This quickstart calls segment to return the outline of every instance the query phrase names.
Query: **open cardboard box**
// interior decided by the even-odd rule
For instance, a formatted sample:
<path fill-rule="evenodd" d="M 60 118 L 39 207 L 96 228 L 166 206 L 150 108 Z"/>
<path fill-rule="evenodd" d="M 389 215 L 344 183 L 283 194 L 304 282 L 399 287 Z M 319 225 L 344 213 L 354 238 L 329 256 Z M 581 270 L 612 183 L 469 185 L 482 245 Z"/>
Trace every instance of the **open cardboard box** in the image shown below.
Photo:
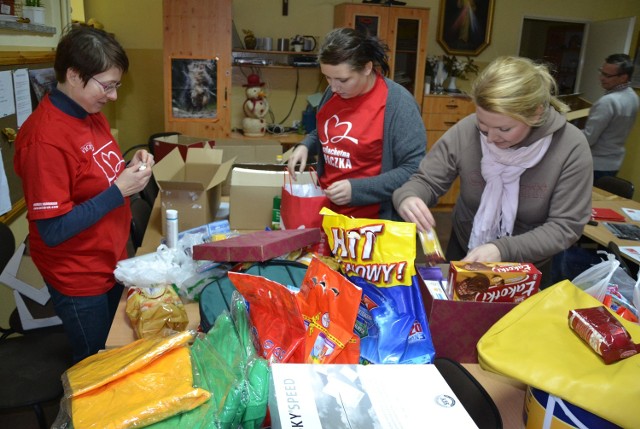
<path fill-rule="evenodd" d="M 223 150 L 208 148 L 188 148 L 186 159 L 183 159 L 178 148 L 175 148 L 153 167 L 153 173 L 160 189 L 162 214 L 168 209 L 174 209 L 178 210 L 179 231 L 186 230 L 210 223 L 215 219 L 221 200 L 221 187 L 233 164 L 234 159 L 223 162 Z M 165 231 L 164 215 L 162 215 L 163 222 L 163 231 Z"/>
<path fill-rule="evenodd" d="M 490 327 L 508 312 L 518 304 L 516 303 L 461 301 L 455 301 L 448 299 L 437 299 L 436 288 L 428 288 L 427 281 L 439 282 L 438 276 L 446 282 L 449 269 L 449 265 L 444 265 L 437 267 L 429 267 L 417 265 L 416 268 L 421 279 L 420 286 L 436 357 L 446 357 L 462 363 L 478 363 L 477 343 Z"/>
<path fill-rule="evenodd" d="M 230 208 L 229 220 L 232 229 L 245 230 L 262 230 L 272 226 L 272 213 L 274 196 L 282 196 L 282 188 L 286 179 L 285 165 L 272 165 L 234 166 L 231 175 Z M 298 175 L 298 180 L 294 183 L 313 183 L 311 175 Z"/>
<path fill-rule="evenodd" d="M 160 161 L 174 149 L 177 147 L 184 161 L 186 160 L 188 148 L 210 148 L 214 146 L 214 141 L 200 137 L 193 137 L 176 134 L 177 135 L 172 135 L 157 137 L 153 140 L 153 152 L 156 163 Z"/>
<path fill-rule="evenodd" d="M 283 155 L 282 146 L 278 141 L 270 139 L 244 140 L 239 139 L 216 139 L 214 148 L 223 150 L 223 163 L 234 158 L 236 166 L 240 164 L 248 168 L 253 164 L 275 164 L 277 160 L 278 155 Z M 230 179 L 228 178 L 222 183 L 222 195 L 226 196 L 230 195 Z"/>

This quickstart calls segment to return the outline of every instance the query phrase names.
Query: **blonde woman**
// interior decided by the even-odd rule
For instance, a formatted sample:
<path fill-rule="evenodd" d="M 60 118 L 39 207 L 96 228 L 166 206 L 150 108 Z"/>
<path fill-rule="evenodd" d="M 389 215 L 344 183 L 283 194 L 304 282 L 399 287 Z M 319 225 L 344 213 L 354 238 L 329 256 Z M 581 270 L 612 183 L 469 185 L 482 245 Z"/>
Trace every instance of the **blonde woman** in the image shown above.
<path fill-rule="evenodd" d="M 564 113 L 568 108 L 556 98 L 556 84 L 546 67 L 525 58 L 502 57 L 495 60 L 483 70 L 473 84 L 471 94 L 476 106 L 476 113 L 466 117 L 444 134 L 422 161 L 418 172 L 392 195 L 394 206 L 405 221 L 414 222 L 420 230 L 429 230 L 436 225 L 429 209 L 448 190 L 455 179 L 460 176 L 460 194 L 453 211 L 452 233 L 446 253 L 447 260 L 533 262 L 543 271 L 543 282 L 549 279 L 550 258 L 573 244 L 580 236 L 591 214 L 592 161 L 588 144 L 582 132 L 567 122 Z"/>

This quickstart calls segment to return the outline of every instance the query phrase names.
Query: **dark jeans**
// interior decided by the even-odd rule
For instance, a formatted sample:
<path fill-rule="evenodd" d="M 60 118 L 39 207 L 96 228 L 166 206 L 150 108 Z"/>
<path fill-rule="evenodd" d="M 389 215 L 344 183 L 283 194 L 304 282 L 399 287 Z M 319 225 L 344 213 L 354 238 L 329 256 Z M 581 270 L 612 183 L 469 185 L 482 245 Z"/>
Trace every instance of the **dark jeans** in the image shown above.
<path fill-rule="evenodd" d="M 47 284 L 48 289 L 57 315 L 61 319 L 73 350 L 73 361 L 76 363 L 104 348 L 109 331 L 123 291 L 123 285 L 117 284 L 106 294 L 91 296 L 70 296 L 62 294 Z"/>

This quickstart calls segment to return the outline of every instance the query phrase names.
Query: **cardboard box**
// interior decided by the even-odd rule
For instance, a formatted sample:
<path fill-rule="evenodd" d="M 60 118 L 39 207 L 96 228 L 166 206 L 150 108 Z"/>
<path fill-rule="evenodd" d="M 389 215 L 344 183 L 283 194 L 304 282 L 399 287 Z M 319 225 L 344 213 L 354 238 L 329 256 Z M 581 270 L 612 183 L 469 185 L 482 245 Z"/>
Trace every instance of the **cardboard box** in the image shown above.
<path fill-rule="evenodd" d="M 265 261 L 318 242 L 320 238 L 320 228 L 310 228 L 308 229 L 268 231 L 260 231 L 242 235 L 219 241 L 197 245 L 193 246 L 193 260 L 210 260 L 218 262 L 250 262 Z"/>
<path fill-rule="evenodd" d="M 187 152 L 189 148 L 211 148 L 215 145 L 214 141 L 206 138 L 198 137 L 191 137 L 177 134 L 175 135 L 164 136 L 155 138 L 153 142 L 153 149 L 154 157 L 156 164 L 160 161 L 174 149 L 177 147 L 182 157 L 186 162 Z"/>
<path fill-rule="evenodd" d="M 262 230 L 272 225 L 273 200 L 275 196 L 281 196 L 286 174 L 282 165 L 258 165 L 248 168 L 234 167 L 231 174 L 230 209 L 229 221 L 232 229 L 245 230 Z M 298 183 L 313 183 L 310 175 L 298 176 Z"/>
<path fill-rule="evenodd" d="M 179 232 L 210 223 L 215 219 L 221 201 L 221 185 L 228 175 L 233 163 L 233 159 L 222 163 L 222 150 L 207 148 L 188 148 L 186 160 L 182 158 L 179 148 L 175 148 L 153 167 L 153 173 L 160 189 L 163 226 L 164 232 L 164 212 L 168 209 L 178 209 Z"/>
<path fill-rule="evenodd" d="M 449 266 L 434 267 L 416 266 L 418 273 L 423 281 L 420 286 L 436 357 L 447 357 L 462 363 L 478 363 L 477 343 L 490 327 L 508 312 L 517 305 L 517 303 L 460 301 L 455 301 L 448 299 L 436 299 L 430 292 L 426 284 L 427 281 L 446 282 L 446 277 L 442 276 L 442 271 L 447 272 Z"/>
<path fill-rule="evenodd" d="M 269 139 L 246 140 L 238 139 L 216 139 L 214 148 L 223 150 L 223 163 L 235 157 L 235 165 L 241 165 L 245 168 L 251 168 L 252 164 L 277 164 L 277 159 L 278 155 L 283 156 L 282 146 L 278 141 Z M 222 195 L 227 197 L 230 193 L 230 180 L 229 178 L 222 184 Z"/>
<path fill-rule="evenodd" d="M 269 399 L 269 409 L 273 428 L 290 428 L 303 427 L 307 429 L 338 428 L 348 427 L 359 428 L 478 428 L 435 365 L 352 365 L 336 364 L 328 365 L 306 364 L 271 364 Z"/>

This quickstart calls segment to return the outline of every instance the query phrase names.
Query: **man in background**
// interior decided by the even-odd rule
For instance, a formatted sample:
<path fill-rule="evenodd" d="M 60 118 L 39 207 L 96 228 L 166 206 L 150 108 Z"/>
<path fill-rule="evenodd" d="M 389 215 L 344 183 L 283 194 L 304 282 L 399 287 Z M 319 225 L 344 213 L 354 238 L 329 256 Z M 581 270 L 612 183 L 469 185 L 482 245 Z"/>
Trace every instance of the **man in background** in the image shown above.
<path fill-rule="evenodd" d="M 606 58 L 603 66 L 599 69 L 601 86 L 606 92 L 591 108 L 585 127 L 583 131 L 590 145 L 593 158 L 594 172 L 594 181 L 603 176 L 616 176 L 622 164 L 625 153 L 625 142 L 634 124 L 639 106 L 638 96 L 630 86 L 630 82 L 634 68 L 631 58 L 625 54 L 612 54 Z"/>

